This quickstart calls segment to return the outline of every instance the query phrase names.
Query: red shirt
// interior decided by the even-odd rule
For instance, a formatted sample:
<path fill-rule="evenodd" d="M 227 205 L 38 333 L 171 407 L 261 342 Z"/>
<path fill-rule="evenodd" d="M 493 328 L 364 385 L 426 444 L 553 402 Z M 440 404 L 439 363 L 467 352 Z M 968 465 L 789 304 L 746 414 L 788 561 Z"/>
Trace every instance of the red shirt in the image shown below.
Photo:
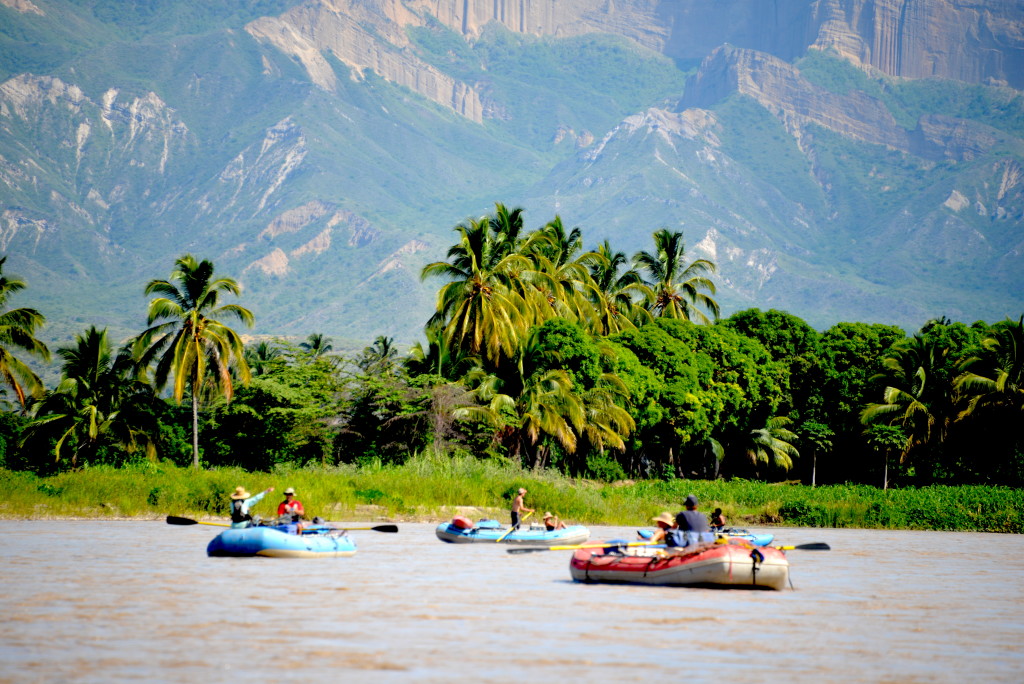
<path fill-rule="evenodd" d="M 277 516 L 281 517 L 285 515 L 292 515 L 296 514 L 300 515 L 304 515 L 304 508 L 302 503 L 296 499 L 292 499 L 291 501 L 285 500 L 280 503 L 277 510 Z"/>

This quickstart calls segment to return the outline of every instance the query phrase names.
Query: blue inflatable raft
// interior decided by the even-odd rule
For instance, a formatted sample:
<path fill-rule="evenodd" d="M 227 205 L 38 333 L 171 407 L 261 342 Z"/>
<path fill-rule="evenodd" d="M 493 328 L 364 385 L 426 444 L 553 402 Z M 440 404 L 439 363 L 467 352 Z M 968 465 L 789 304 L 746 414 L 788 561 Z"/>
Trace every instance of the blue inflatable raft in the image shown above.
<path fill-rule="evenodd" d="M 207 547 L 208 556 L 215 557 L 231 556 L 236 557 L 258 556 L 296 558 L 323 558 L 353 556 L 356 552 L 356 544 L 346 533 L 324 526 L 306 527 L 300 535 L 295 524 L 274 526 L 261 526 L 227 529 L 212 540 Z"/>
<path fill-rule="evenodd" d="M 458 525 L 454 522 L 440 523 L 436 529 L 436 535 L 440 540 L 451 543 L 496 543 L 501 538 L 501 543 L 545 546 L 578 544 L 586 541 L 590 536 L 589 529 L 580 525 L 568 526 L 560 530 L 547 531 L 544 525 L 522 526 L 517 530 L 505 535 L 509 528 L 494 520 L 482 520 L 468 529 Z"/>

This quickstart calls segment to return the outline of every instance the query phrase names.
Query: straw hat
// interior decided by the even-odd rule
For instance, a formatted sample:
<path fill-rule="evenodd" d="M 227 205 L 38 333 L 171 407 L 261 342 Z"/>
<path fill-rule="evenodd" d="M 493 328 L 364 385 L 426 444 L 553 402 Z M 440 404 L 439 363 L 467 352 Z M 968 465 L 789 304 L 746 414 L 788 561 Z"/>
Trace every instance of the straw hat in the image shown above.
<path fill-rule="evenodd" d="M 658 522 L 663 523 L 670 527 L 674 525 L 675 521 L 672 515 L 668 512 L 663 512 L 658 516 L 652 519 L 652 521 L 658 523 Z"/>
<path fill-rule="evenodd" d="M 295 495 L 295 491 L 294 488 L 290 487 L 286 489 L 285 488 L 284 493 L 286 495 Z"/>
<path fill-rule="evenodd" d="M 545 512 L 544 516 L 543 516 L 542 520 L 547 520 L 553 517 L 554 517 L 551 512 Z"/>
<path fill-rule="evenodd" d="M 526 494 L 527 492 L 528 491 L 524 488 L 520 488 L 518 491 L 519 494 Z"/>
<path fill-rule="evenodd" d="M 242 486 L 237 486 L 235 492 L 229 497 L 233 500 L 249 499 L 251 495 Z"/>

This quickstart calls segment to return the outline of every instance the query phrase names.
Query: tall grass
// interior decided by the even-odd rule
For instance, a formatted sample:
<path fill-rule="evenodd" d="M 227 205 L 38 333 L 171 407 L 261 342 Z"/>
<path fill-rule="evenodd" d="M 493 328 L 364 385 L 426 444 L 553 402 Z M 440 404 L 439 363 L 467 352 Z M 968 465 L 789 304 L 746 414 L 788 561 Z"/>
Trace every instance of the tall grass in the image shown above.
<path fill-rule="evenodd" d="M 660 511 L 678 512 L 687 494 L 697 495 L 705 512 L 721 506 L 730 524 L 978 531 L 1024 533 L 1024 491 L 1005 487 L 947 486 L 882 490 L 860 485 L 807 486 L 740 481 L 630 481 L 608 484 L 572 479 L 551 472 L 537 473 L 498 461 L 482 460 L 467 455 L 444 456 L 428 452 L 415 455 L 402 466 L 373 464 L 330 468 L 285 468 L 269 473 L 253 473 L 234 468 L 195 471 L 165 463 L 148 463 L 126 468 L 94 467 L 44 478 L 28 473 L 0 470 L 0 518 L 71 517 L 161 517 L 168 515 L 226 518 L 230 493 L 240 484 L 254 494 L 273 485 L 277 490 L 254 507 L 255 513 L 272 518 L 284 487 L 295 487 L 310 517 L 316 515 L 335 520 L 381 519 L 440 520 L 449 517 L 457 507 L 476 507 L 474 514 L 507 520 L 509 502 L 519 486 L 528 488 L 527 505 L 541 512 L 550 510 L 566 521 L 593 524 L 647 526 Z"/>

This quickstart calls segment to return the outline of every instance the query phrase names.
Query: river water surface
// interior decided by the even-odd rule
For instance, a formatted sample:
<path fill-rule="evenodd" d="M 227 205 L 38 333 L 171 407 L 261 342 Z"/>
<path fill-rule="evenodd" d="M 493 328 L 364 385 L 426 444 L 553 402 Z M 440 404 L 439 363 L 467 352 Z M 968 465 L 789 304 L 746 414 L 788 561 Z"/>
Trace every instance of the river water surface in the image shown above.
<path fill-rule="evenodd" d="M 778 545 L 826 541 L 832 551 L 790 551 L 792 589 L 779 592 L 575 584 L 568 575 L 569 551 L 507 555 L 505 545 L 449 545 L 436 540 L 433 524 L 401 524 L 399 534 L 353 531 L 360 549 L 355 557 L 331 559 L 208 559 L 204 547 L 219 530 L 209 526 L 173 527 L 160 522 L 0 521 L 7 550 L 0 603 L 5 624 L 0 639 L 0 682 L 229 682 L 283 681 L 320 682 L 775 682 L 1024 682 L 1024 535 L 774 528 Z M 634 538 L 633 528 L 592 527 L 592 539 Z"/>

